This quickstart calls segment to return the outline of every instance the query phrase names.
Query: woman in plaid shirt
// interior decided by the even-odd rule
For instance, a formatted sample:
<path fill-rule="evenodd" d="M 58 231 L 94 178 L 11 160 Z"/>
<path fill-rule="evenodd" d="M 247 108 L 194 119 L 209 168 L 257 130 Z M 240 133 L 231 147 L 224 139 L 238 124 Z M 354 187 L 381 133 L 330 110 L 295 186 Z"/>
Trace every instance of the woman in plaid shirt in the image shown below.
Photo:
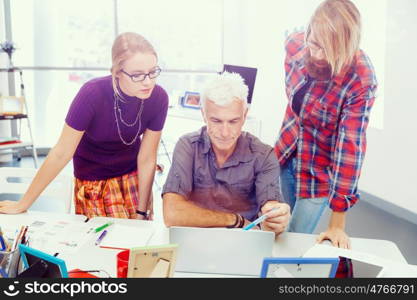
<path fill-rule="evenodd" d="M 275 151 L 282 169 L 281 180 L 283 195 L 293 210 L 292 219 L 289 226 L 289 231 L 309 233 L 313 232 L 326 206 L 330 206 L 332 213 L 328 229 L 317 238 L 319 242 L 325 239 L 331 240 L 334 246 L 349 248 L 349 239 L 345 231 L 345 212 L 356 203 L 359 198 L 357 186 L 366 148 L 366 132 L 371 108 L 374 102 L 377 84 L 373 67 L 368 56 L 359 47 L 361 26 L 359 11 L 350 0 L 326 0 L 316 10 L 306 31 L 295 33 L 289 36 L 286 42 L 285 70 L 286 74 L 286 91 L 289 101 L 280 133 L 275 146 Z"/>

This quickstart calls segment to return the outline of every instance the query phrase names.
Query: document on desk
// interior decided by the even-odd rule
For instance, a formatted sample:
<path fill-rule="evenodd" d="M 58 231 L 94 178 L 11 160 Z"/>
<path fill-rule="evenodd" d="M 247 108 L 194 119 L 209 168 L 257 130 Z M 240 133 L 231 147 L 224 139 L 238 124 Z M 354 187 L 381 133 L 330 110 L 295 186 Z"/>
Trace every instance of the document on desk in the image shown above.
<path fill-rule="evenodd" d="M 77 252 L 81 247 L 92 236 L 88 233 L 90 225 L 80 220 L 55 217 L 52 215 L 35 215 L 24 214 L 20 215 L 13 215 L 12 217 L 1 215 L 0 218 L 0 224 L 6 236 L 11 243 L 13 241 L 19 229 L 23 224 L 28 226 L 27 234 L 30 246 L 36 249 L 40 250 L 49 254 L 62 253 L 66 252 L 71 253 Z"/>
<path fill-rule="evenodd" d="M 375 277 L 417 277 L 417 266 L 413 265 L 406 264 L 388 259 L 387 259 L 370 254 L 349 249 L 344 249 L 326 245 L 317 244 L 309 249 L 302 257 L 345 257 L 350 259 L 354 262 L 356 261 L 368 264 L 367 268 L 369 272 L 372 272 L 371 267 L 379 266 L 383 268 L 383 270 L 377 273 Z M 355 272 L 355 263 L 353 268 Z"/>
<path fill-rule="evenodd" d="M 108 233 L 105 237 L 100 243 L 100 248 L 122 249 L 121 250 L 137 247 L 147 246 L 154 232 L 154 228 L 148 228 L 120 225 L 121 224 L 116 224 L 109 227 Z"/>
<path fill-rule="evenodd" d="M 384 263 L 384 259 L 374 255 L 370 254 L 349 249 L 344 249 L 328 245 L 317 244 L 309 249 L 302 257 L 342 257 L 349 258 L 355 260 L 362 261 L 382 266 Z"/>
<path fill-rule="evenodd" d="M 59 253 L 77 253 L 83 245 L 91 238 L 91 226 L 85 222 L 58 220 L 44 221 L 36 220 L 29 225 L 30 243 L 32 247 L 41 250 L 50 254 Z"/>
<path fill-rule="evenodd" d="M 339 257 L 339 256 L 356 259 L 363 260 L 368 260 L 377 262 L 381 259 L 379 257 L 366 253 L 361 252 L 349 249 L 345 249 L 336 247 L 329 245 L 316 244 L 304 253 L 303 257 Z"/>

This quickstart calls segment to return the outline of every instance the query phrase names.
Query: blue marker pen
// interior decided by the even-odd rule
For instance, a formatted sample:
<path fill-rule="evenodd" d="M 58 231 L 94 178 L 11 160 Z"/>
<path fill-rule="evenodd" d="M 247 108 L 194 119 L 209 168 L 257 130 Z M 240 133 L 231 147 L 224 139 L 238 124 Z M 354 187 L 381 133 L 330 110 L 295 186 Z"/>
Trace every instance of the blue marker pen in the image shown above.
<path fill-rule="evenodd" d="M 6 251 L 7 249 L 6 243 L 2 235 L 0 235 L 0 251 Z"/>
<path fill-rule="evenodd" d="M 96 241 L 95 244 L 95 245 L 99 245 L 100 243 L 103 239 L 107 233 L 107 230 L 104 230 Z"/>
<path fill-rule="evenodd" d="M 0 278 L 8 278 L 8 276 L 6 272 L 0 267 Z"/>
<path fill-rule="evenodd" d="M 267 213 L 261 216 L 255 220 L 251 223 L 247 225 L 247 226 L 242 229 L 245 230 L 249 230 L 255 226 L 262 222 L 267 218 L 268 218 L 268 215 L 271 211 L 279 209 L 277 208 L 273 208 L 272 210 Z"/>

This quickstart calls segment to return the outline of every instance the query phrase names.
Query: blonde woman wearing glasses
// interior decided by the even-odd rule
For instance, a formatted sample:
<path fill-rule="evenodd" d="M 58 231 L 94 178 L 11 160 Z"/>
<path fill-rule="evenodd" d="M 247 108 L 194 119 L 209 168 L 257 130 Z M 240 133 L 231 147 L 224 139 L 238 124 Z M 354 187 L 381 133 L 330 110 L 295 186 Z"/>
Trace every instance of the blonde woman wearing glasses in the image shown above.
<path fill-rule="evenodd" d="M 75 182 L 75 211 L 88 217 L 101 216 L 145 219 L 152 218 L 152 185 L 156 166 L 157 150 L 167 113 L 168 97 L 163 88 L 156 84 L 156 77 L 162 72 L 157 63 L 157 55 L 152 45 L 143 37 L 135 33 L 123 33 L 115 39 L 112 49 L 112 62 L 111 75 L 93 79 L 84 84 L 73 101 L 67 115 L 62 133 L 57 144 L 52 149 L 26 192 L 20 201 L 0 201 L 0 213 L 19 213 L 28 209 L 46 187 L 57 175 L 69 161 L 73 159 Z"/>

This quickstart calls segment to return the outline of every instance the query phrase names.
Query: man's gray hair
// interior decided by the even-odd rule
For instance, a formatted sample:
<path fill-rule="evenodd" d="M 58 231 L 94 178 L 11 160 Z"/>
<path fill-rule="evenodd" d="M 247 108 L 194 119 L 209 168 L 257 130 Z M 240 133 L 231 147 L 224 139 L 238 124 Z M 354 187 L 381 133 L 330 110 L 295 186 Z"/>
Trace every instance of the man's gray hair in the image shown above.
<path fill-rule="evenodd" d="M 204 110 L 204 105 L 207 100 L 209 100 L 220 106 L 225 106 L 229 104 L 234 100 L 239 100 L 244 102 L 245 107 L 247 107 L 247 103 L 248 89 L 247 85 L 245 85 L 244 80 L 239 74 L 235 73 L 225 72 L 219 75 L 218 75 L 208 84 L 206 86 L 201 96 L 201 106 Z"/>

